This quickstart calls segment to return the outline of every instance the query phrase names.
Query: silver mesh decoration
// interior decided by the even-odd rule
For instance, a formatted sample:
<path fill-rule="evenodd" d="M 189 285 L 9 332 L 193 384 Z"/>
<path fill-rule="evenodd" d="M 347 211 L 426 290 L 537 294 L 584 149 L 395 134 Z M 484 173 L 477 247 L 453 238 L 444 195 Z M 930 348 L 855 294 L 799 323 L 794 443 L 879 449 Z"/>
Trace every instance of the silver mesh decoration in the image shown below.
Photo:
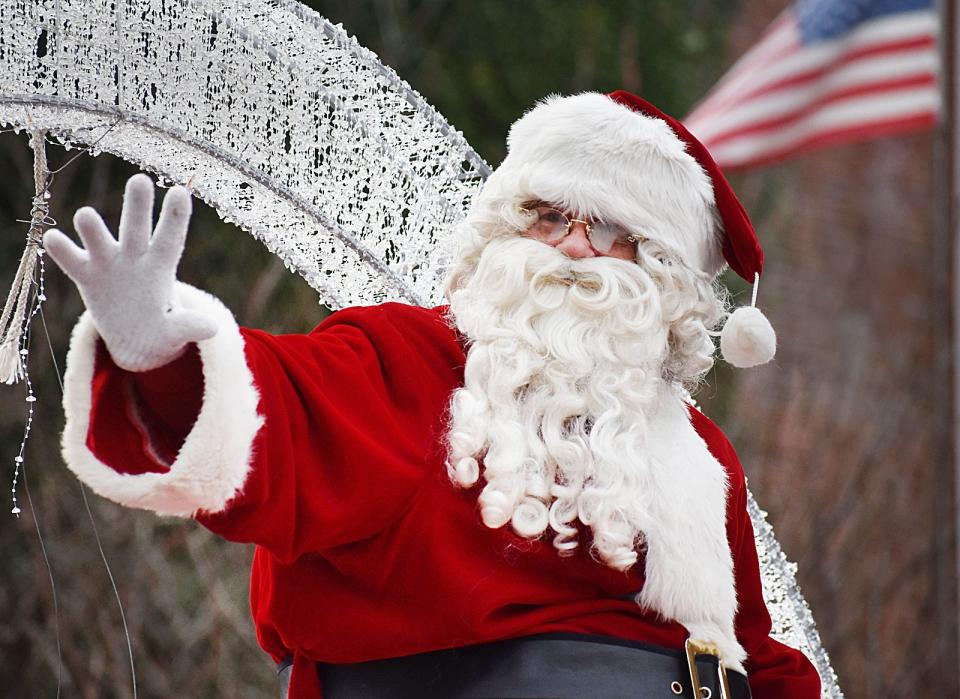
<path fill-rule="evenodd" d="M 163 183 L 185 183 L 225 219 L 252 234 L 316 289 L 322 301 L 334 308 L 394 300 L 423 305 L 439 304 L 443 260 L 441 238 L 461 217 L 490 169 L 462 136 L 390 69 L 343 31 L 299 3 L 283 0 L 0 0 L 0 124 L 50 133 L 63 144 L 107 151 L 157 174 Z M 761 562 L 764 592 L 774 623 L 774 638 L 801 650 L 814 661 L 824 681 L 823 697 L 842 697 L 808 608 L 770 527 L 751 497 L 750 508 Z"/>
<path fill-rule="evenodd" d="M 761 573 L 761 580 L 764 597 L 772 622 L 772 636 L 780 642 L 803 651 L 815 666 L 822 680 L 822 699 L 843 699 L 836 674 L 830 662 L 829 655 L 823 646 L 810 609 L 796 581 L 797 565 L 788 560 L 775 537 L 773 528 L 766 518 L 767 513 L 760 508 L 749 489 L 747 508 L 752 522 Z"/>
<path fill-rule="evenodd" d="M 309 282 L 332 308 L 394 300 L 423 304 L 437 303 L 441 263 L 436 236 L 458 220 L 488 168 L 457 132 L 377 58 L 341 30 L 294 2 L 207 2 L 200 0 L 4 0 L 0 5 L 0 121 L 46 129 L 65 142 L 89 143 L 103 136 L 98 146 L 174 182 L 186 183 L 227 220 L 252 233 Z"/>

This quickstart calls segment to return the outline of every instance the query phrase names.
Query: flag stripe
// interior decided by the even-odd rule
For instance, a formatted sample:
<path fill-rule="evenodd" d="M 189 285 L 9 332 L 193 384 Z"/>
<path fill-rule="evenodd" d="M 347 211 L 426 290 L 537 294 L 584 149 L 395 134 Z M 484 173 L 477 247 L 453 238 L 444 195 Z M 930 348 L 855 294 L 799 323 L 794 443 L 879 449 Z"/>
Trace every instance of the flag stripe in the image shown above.
<path fill-rule="evenodd" d="M 874 45 L 891 45 L 902 41 L 923 40 L 935 36 L 937 27 L 936 20 L 928 11 L 890 16 L 871 21 L 854 30 L 843 38 L 806 47 L 794 46 L 790 53 L 777 62 L 769 63 L 747 74 L 738 82 L 739 86 L 749 82 L 751 92 L 756 92 L 760 89 L 805 73 L 821 69 L 841 56 L 868 49 Z M 743 101 L 744 93 L 737 91 L 725 95 L 726 99 L 718 100 L 707 99 L 692 113 L 691 118 L 700 112 L 708 113 L 724 106 L 733 101 Z M 794 26 L 793 32 L 799 43 L 799 37 Z"/>
<path fill-rule="evenodd" d="M 874 94 L 880 94 L 901 88 L 925 87 L 937 94 L 938 88 L 936 77 L 929 74 L 919 74 L 895 80 L 878 83 L 863 83 L 827 94 L 813 101 L 805 103 L 803 107 L 765 121 L 757 121 L 711 138 L 711 144 L 714 149 L 731 140 L 745 135 L 765 132 L 785 126 L 796 120 L 809 116 L 828 105 L 853 98 Z"/>
<path fill-rule="evenodd" d="M 816 148 L 895 135 L 934 127 L 937 122 L 937 116 L 929 111 L 918 114 L 894 117 L 882 120 L 872 120 L 866 125 L 858 124 L 826 131 L 821 131 L 788 145 L 770 149 L 744 157 L 722 154 L 714 157 L 728 171 L 736 171 L 778 163 L 802 152 Z"/>
<path fill-rule="evenodd" d="M 767 65 L 796 49 L 799 45 L 800 40 L 798 32 L 788 13 L 782 13 L 778 19 L 774 21 L 766 35 L 761 42 L 737 61 L 722 80 L 715 86 L 714 91 L 721 91 L 727 87 L 727 83 L 741 74 L 751 72 L 755 67 Z"/>
<path fill-rule="evenodd" d="M 931 36 L 921 36 L 900 41 L 868 46 L 838 54 L 828 63 L 802 73 L 798 73 L 779 82 L 766 85 L 744 95 L 743 99 L 747 100 L 786 88 L 798 86 L 829 76 L 832 72 L 839 72 L 843 67 L 853 63 L 863 62 L 887 54 L 906 54 L 908 57 L 926 49 L 936 60 L 937 56 L 935 38 Z"/>
<path fill-rule="evenodd" d="M 778 51 L 769 53 L 758 51 L 759 46 L 741 58 L 705 97 L 693 111 L 691 116 L 696 115 L 706 110 L 723 109 L 727 104 L 739 101 L 744 87 L 752 85 L 760 68 L 766 67 L 801 48 L 799 36 L 794 25 L 786 24 L 782 30 L 783 44 Z"/>
<path fill-rule="evenodd" d="M 718 148 L 719 152 L 738 156 L 747 147 L 763 146 L 773 148 L 788 146 L 805 138 L 819 129 L 830 130 L 854 125 L 866 119 L 879 119 L 898 118 L 926 111 L 931 111 L 936 107 L 935 93 L 929 89 L 913 88 L 901 90 L 889 95 L 871 95 L 830 105 L 812 115 L 793 124 L 788 128 L 780 129 L 773 133 L 754 134 L 733 140 Z"/>
<path fill-rule="evenodd" d="M 888 16 L 864 23 L 843 37 L 810 45 L 779 64 L 766 66 L 765 75 L 784 76 L 818 67 L 832 60 L 838 53 L 853 52 L 875 44 L 887 44 L 935 35 L 937 30 L 937 19 L 929 12 L 923 11 Z"/>
<path fill-rule="evenodd" d="M 858 84 L 865 83 L 874 89 L 882 89 L 885 81 L 895 88 L 900 81 L 924 77 L 934 82 L 939 59 L 936 47 L 929 47 L 927 51 L 898 54 L 880 59 L 861 60 L 820 76 L 821 80 L 813 81 L 803 89 L 776 92 L 759 96 L 711 119 L 698 132 L 699 137 L 715 142 L 727 138 L 730 132 L 756 121 L 762 122 L 791 113 L 795 113 L 803 104 L 819 102 L 823 97 L 853 89 Z"/>
<path fill-rule="evenodd" d="M 755 152 L 777 153 L 801 147 L 810 140 L 822 136 L 826 139 L 833 132 L 842 132 L 849 129 L 865 128 L 864 124 L 909 121 L 925 117 L 934 119 L 938 110 L 939 96 L 936 91 L 923 88 L 914 88 L 895 91 L 891 94 L 868 96 L 831 105 L 794 124 L 790 127 L 775 132 L 751 135 L 733 140 L 716 148 L 713 153 L 715 157 L 732 166 L 744 165 Z"/>
<path fill-rule="evenodd" d="M 901 11 L 870 18 L 827 40 L 813 39 L 804 44 L 792 7 L 777 18 L 764 34 L 763 40 L 744 55 L 685 120 L 687 126 L 708 148 L 722 167 L 743 167 L 782 158 L 806 148 L 877 134 L 934 123 L 939 113 L 937 19 L 932 9 Z M 822 9 L 834 15 L 818 17 L 822 31 L 833 32 L 830 22 L 844 17 L 852 0 L 828 0 L 836 4 Z"/>

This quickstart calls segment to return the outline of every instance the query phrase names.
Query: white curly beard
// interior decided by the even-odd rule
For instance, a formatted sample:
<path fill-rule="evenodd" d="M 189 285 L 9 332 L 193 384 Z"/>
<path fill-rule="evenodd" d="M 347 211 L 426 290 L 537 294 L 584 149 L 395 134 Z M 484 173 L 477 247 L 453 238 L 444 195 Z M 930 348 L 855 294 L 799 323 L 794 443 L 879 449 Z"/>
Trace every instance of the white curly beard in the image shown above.
<path fill-rule="evenodd" d="M 732 561 L 725 530 L 727 481 L 725 472 L 694 428 L 677 382 L 701 375 L 711 366 L 713 346 L 708 331 L 722 306 L 707 284 L 642 248 L 637 263 L 607 258 L 573 260 L 540 243 L 515 236 L 495 236 L 486 241 L 477 257 L 464 256 L 449 288 L 451 316 L 468 341 L 464 385 L 451 398 L 448 471 L 454 483 L 468 488 L 480 480 L 480 462 L 485 483 L 479 496 L 481 517 L 488 528 L 510 525 L 521 536 L 536 539 L 552 529 L 557 552 L 570 555 L 579 545 L 581 534 L 590 536 L 593 552 L 608 566 L 625 571 L 645 556 L 645 582 L 636 602 L 682 624 L 696 637 L 718 643 L 727 666 L 742 671 L 745 654 L 734 633 L 736 603 Z"/>
<path fill-rule="evenodd" d="M 662 317 L 660 293 L 652 278 L 636 263 L 604 257 L 574 260 L 539 242 L 508 236 L 490 241 L 482 252 L 475 274 L 450 296 L 451 315 L 469 342 L 464 386 L 452 395 L 449 463 L 451 479 L 464 487 L 477 483 L 481 459 L 486 483 L 479 498 L 482 520 L 493 529 L 509 523 L 522 537 L 539 537 L 550 527 L 555 532 L 554 545 L 562 553 L 571 553 L 578 545 L 577 521 L 591 528 L 594 550 L 608 565 L 623 570 L 636 563 L 638 546 L 650 516 L 651 476 L 645 449 L 648 413 L 660 387 L 663 363 L 669 351 L 667 327 Z"/>

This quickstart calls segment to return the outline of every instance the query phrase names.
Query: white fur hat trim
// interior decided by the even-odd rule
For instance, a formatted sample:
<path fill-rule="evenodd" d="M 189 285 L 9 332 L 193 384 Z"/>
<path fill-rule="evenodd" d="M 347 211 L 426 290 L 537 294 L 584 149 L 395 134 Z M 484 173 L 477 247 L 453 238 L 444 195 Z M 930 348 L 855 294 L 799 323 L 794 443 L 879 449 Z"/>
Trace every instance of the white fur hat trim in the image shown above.
<path fill-rule="evenodd" d="M 714 277 L 724 266 L 721 243 L 722 235 L 716 212 L 712 181 L 681 140 L 664 120 L 640 114 L 600 93 L 585 93 L 569 97 L 549 96 L 513 124 L 508 139 L 508 155 L 486 183 L 485 193 L 548 201 L 583 215 L 614 221 L 675 251 L 684 261 Z"/>

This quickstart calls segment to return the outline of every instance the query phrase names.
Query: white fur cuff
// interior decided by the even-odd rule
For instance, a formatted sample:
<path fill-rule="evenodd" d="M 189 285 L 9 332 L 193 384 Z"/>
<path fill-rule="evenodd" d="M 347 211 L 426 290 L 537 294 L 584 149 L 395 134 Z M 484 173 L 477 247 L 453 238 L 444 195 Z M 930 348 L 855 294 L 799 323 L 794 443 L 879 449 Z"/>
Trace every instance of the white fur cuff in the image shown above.
<path fill-rule="evenodd" d="M 243 339 L 232 314 L 215 296 L 179 282 L 176 291 L 181 307 L 203 312 L 216 322 L 218 330 L 213 338 L 198 343 L 204 380 L 203 402 L 197 419 L 169 470 L 164 473 L 122 474 L 100 461 L 86 446 L 91 407 L 91 395 L 98 336 L 89 313 L 84 313 L 73 330 L 68 356 L 63 400 L 66 420 L 62 441 L 62 453 L 68 467 L 98 494 L 126 506 L 150 510 L 164 515 L 191 516 L 198 511 L 220 512 L 243 486 L 251 465 L 253 441 L 264 420 L 257 412 L 258 396 L 251 371 L 246 364 Z"/>

